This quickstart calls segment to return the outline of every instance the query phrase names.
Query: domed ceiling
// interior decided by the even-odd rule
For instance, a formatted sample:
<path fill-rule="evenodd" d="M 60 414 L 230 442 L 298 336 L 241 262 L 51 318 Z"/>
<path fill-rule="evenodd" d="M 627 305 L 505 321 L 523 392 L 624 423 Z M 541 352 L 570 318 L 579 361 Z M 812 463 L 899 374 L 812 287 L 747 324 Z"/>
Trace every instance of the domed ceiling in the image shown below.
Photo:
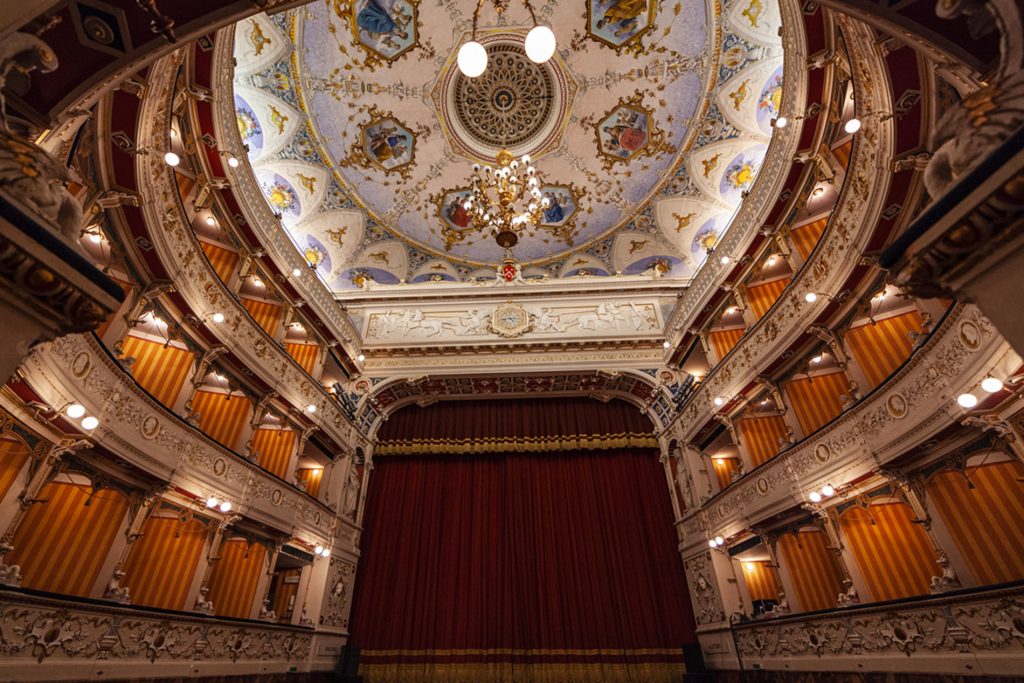
<path fill-rule="evenodd" d="M 504 252 L 489 234 L 473 230 L 461 205 L 474 163 L 492 163 L 500 148 L 532 156 L 550 205 L 541 224 L 524 236 L 512 252 L 527 277 L 605 276 L 620 273 L 689 278 L 726 229 L 763 160 L 781 98 L 782 58 L 777 4 L 771 0 L 699 3 L 675 0 L 588 0 L 584 3 L 549 2 L 535 7 L 539 21 L 554 28 L 559 50 L 547 64 L 537 65 L 526 58 L 522 43 L 531 23 L 524 5 L 515 3 L 501 16 L 485 1 L 476 39 L 487 47 L 490 62 L 482 77 L 465 78 L 454 63 L 458 47 L 469 38 L 472 0 L 447 0 L 433 5 L 414 0 L 326 0 L 273 16 L 259 15 L 235 26 L 234 103 L 239 132 L 256 179 L 290 238 L 335 292 L 368 285 L 492 279 Z"/>

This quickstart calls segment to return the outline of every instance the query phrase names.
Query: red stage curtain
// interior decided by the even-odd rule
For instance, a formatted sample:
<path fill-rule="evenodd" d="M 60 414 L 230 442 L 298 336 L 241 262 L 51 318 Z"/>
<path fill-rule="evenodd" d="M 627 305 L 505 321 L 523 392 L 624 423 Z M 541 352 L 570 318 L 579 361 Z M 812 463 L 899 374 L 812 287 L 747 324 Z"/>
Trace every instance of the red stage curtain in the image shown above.
<path fill-rule="evenodd" d="M 384 458 L 375 461 L 369 493 L 350 641 L 361 648 L 361 673 L 370 681 L 678 681 L 683 670 L 682 645 L 697 642 L 663 466 L 650 448 L 582 453 L 506 454 L 473 457 L 428 455 Z"/>
<path fill-rule="evenodd" d="M 650 421 L 637 407 L 617 400 L 603 403 L 595 399 L 543 399 L 464 401 L 443 402 L 422 408 L 415 405 L 396 411 L 381 428 L 373 455 L 472 454 L 558 452 L 601 449 L 655 448 L 657 444 Z"/>

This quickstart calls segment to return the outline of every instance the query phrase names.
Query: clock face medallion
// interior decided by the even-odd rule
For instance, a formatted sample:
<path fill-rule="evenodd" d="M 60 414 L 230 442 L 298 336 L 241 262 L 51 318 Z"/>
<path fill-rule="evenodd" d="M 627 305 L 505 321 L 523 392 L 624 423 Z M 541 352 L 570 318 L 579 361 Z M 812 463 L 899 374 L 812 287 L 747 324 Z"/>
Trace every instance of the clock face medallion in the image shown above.
<path fill-rule="evenodd" d="M 520 305 L 509 302 L 497 307 L 492 315 L 491 328 L 495 333 L 505 337 L 517 337 L 529 331 L 531 324 L 530 314 Z"/>

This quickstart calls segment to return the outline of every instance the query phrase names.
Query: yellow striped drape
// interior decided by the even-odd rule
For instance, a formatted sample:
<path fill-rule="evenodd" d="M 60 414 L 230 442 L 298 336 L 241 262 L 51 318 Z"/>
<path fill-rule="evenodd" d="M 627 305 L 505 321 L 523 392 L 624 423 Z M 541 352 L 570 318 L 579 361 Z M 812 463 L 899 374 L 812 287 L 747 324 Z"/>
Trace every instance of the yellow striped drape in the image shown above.
<path fill-rule="evenodd" d="M 298 479 L 302 486 L 304 486 L 308 494 L 314 497 L 318 495 L 323 476 L 323 468 L 307 468 L 298 470 Z"/>
<path fill-rule="evenodd" d="M 804 435 L 809 435 L 829 422 L 842 412 L 842 401 L 840 397 L 848 391 L 848 382 L 844 373 L 841 371 L 807 378 L 792 380 L 784 384 L 784 391 L 788 402 L 797 417 Z"/>
<path fill-rule="evenodd" d="M 126 564 L 126 577 L 121 584 L 129 587 L 132 604 L 179 610 L 192 607 L 185 604 L 195 573 L 203 557 L 208 526 L 196 518 L 186 523 L 175 517 L 154 517 L 147 520 L 143 530 L 143 536 L 133 543 Z"/>
<path fill-rule="evenodd" d="M 228 394 L 197 390 L 192 399 L 192 410 L 200 413 L 199 421 L 200 429 L 209 436 L 229 449 L 236 449 L 242 431 L 250 416 L 252 406 L 247 398 L 237 395 L 228 396 Z"/>
<path fill-rule="evenodd" d="M 945 470 L 931 478 L 926 487 L 927 500 L 943 520 L 976 580 L 981 585 L 1000 583 L 1024 578 L 1024 485 L 1019 481 L 1024 475 L 1024 466 L 1014 460 L 968 468 L 967 475 L 974 488 L 969 488 L 967 478 L 959 472 Z"/>
<path fill-rule="evenodd" d="M 785 437 L 787 426 L 781 415 L 755 418 L 745 418 L 738 421 L 740 436 L 752 461 L 752 465 L 756 467 L 776 455 L 780 450 L 779 441 Z"/>
<path fill-rule="evenodd" d="M 285 343 L 285 349 L 307 373 L 312 374 L 318 358 L 320 348 L 317 344 L 297 343 Z"/>
<path fill-rule="evenodd" d="M 298 594 L 298 579 L 302 570 L 298 568 L 282 569 L 274 575 L 274 598 L 272 608 L 280 621 L 287 621 L 292 611 L 289 607 L 293 598 Z M 289 578 L 293 582 L 286 582 Z"/>
<path fill-rule="evenodd" d="M 853 139 L 851 138 L 838 147 L 832 149 L 832 153 L 839 164 L 844 170 L 848 168 L 850 157 L 851 159 Z"/>
<path fill-rule="evenodd" d="M 17 481 L 25 465 L 31 459 L 31 450 L 23 440 L 11 434 L 3 434 L 0 438 L 0 500 L 4 497 L 13 484 Z M 20 483 L 21 487 L 27 482 L 27 478 Z"/>
<path fill-rule="evenodd" d="M 850 329 L 845 336 L 851 354 L 863 371 L 871 386 L 861 388 L 866 391 L 879 385 L 911 355 L 912 347 L 909 332 L 923 332 L 921 314 L 917 310 L 881 320 L 874 325 L 870 323 Z"/>
<path fill-rule="evenodd" d="M 742 327 L 736 329 L 712 331 L 709 335 L 709 343 L 720 361 L 738 343 L 745 331 Z"/>
<path fill-rule="evenodd" d="M 742 573 L 751 597 L 751 601 L 762 600 L 772 600 L 777 601 L 780 590 L 775 570 L 767 562 L 757 561 L 742 561 Z"/>
<path fill-rule="evenodd" d="M 931 577 L 941 574 L 933 546 L 924 529 L 911 521 L 914 515 L 909 506 L 902 502 L 870 505 L 868 510 L 858 506 L 850 508 L 840 516 L 839 521 L 844 541 L 852 553 L 870 592 L 872 601 L 890 600 L 929 593 Z"/>
<path fill-rule="evenodd" d="M 842 590 L 842 574 L 836 554 L 828 547 L 828 535 L 819 530 L 803 530 L 798 533 L 782 535 L 777 542 L 778 551 L 792 581 L 797 607 L 802 611 L 830 609 L 836 606 L 838 596 Z"/>
<path fill-rule="evenodd" d="M 20 565 L 24 587 L 72 595 L 88 596 L 108 555 L 115 538 L 126 522 L 129 500 L 119 492 L 111 489 L 103 489 L 90 497 L 88 486 L 54 481 L 44 485 L 38 497 L 43 501 L 32 506 L 18 527 L 13 542 L 14 549 L 4 558 L 5 563 Z"/>
<path fill-rule="evenodd" d="M 746 301 L 754 315 L 759 319 L 767 312 L 779 297 L 790 282 L 790 278 L 784 278 L 749 287 L 746 291 Z"/>
<path fill-rule="evenodd" d="M 217 276 L 225 283 L 229 282 L 234 273 L 240 256 L 235 252 L 220 246 L 205 242 L 201 242 L 201 246 Z"/>
<path fill-rule="evenodd" d="M 791 246 L 806 260 L 810 255 L 814 248 L 817 244 L 827 225 L 828 218 L 827 216 L 812 222 L 792 229 L 791 234 Z"/>
<path fill-rule="evenodd" d="M 282 309 L 280 305 L 270 303 L 262 301 L 242 298 L 241 300 L 244 306 L 253 318 L 270 336 L 275 338 L 281 326 L 282 313 Z"/>
<path fill-rule="evenodd" d="M 296 433 L 291 429 L 272 429 L 260 428 L 255 431 L 252 438 L 252 449 L 259 452 L 258 462 L 261 467 L 282 478 L 287 478 L 289 467 L 296 442 Z"/>
<path fill-rule="evenodd" d="M 181 391 L 195 358 L 191 352 L 171 346 L 165 348 L 163 344 L 129 335 L 123 341 L 123 355 L 135 358 L 135 362 L 131 366 L 131 372 L 137 382 L 163 405 L 172 408 Z"/>
<path fill-rule="evenodd" d="M 726 488 L 732 481 L 734 472 L 738 471 L 739 467 L 738 459 L 733 458 L 712 458 L 713 467 L 720 489 Z"/>
<path fill-rule="evenodd" d="M 248 544 L 245 540 L 236 538 L 225 541 L 220 548 L 220 559 L 215 563 L 210 575 L 207 599 L 212 601 L 216 615 L 250 619 L 259 579 L 266 570 L 266 548 L 258 543 Z"/>

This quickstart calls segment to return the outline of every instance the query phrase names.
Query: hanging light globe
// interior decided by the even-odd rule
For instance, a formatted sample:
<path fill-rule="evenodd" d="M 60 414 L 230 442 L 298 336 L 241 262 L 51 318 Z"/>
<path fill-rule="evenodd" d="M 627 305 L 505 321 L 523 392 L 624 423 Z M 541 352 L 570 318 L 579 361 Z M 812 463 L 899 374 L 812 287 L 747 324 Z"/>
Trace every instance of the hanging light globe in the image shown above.
<path fill-rule="evenodd" d="M 487 66 L 488 58 L 486 51 L 483 45 L 475 41 L 470 41 L 461 46 L 457 55 L 457 62 L 460 72 L 467 77 L 474 78 L 479 76 L 483 73 Z"/>
<path fill-rule="evenodd" d="M 525 50 L 527 55 L 530 60 L 538 64 L 547 62 L 554 54 L 556 47 L 556 39 L 552 30 L 548 26 L 537 25 L 532 28 L 527 35 L 525 41 Z"/>

